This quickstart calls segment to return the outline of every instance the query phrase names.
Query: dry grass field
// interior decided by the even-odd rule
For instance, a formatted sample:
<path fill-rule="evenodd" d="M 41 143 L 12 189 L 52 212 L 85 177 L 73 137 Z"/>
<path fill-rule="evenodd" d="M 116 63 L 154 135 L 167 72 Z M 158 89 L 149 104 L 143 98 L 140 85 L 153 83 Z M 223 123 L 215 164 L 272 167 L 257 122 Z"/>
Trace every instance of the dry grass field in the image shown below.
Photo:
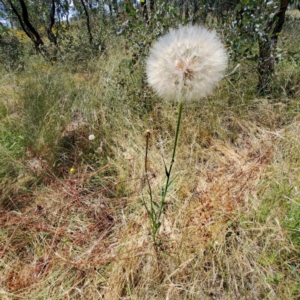
<path fill-rule="evenodd" d="M 225 77 L 211 95 L 198 102 L 193 101 L 184 104 L 178 143 L 172 175 L 173 182 L 167 195 L 159 234 L 159 245 L 154 245 L 150 232 L 151 221 L 143 203 L 149 203 L 149 186 L 154 200 L 159 201 L 166 175 L 164 161 L 168 164 L 171 159 L 178 112 L 176 103 L 162 101 L 147 85 L 145 79 L 145 60 L 143 56 L 136 58 L 135 50 L 127 47 L 122 35 L 111 40 L 104 53 L 88 60 L 83 65 L 71 66 L 62 62 L 51 64 L 38 57 L 29 58 L 22 70 L 1 70 L 0 83 L 0 185 L 1 195 L 0 218 L 0 298 L 5 300 L 18 299 L 111 299 L 225 300 L 300 299 L 300 84 L 299 61 L 288 57 L 277 64 L 274 93 L 267 98 L 257 98 L 255 90 L 257 80 L 255 63 L 243 61 L 233 74 Z M 294 25 L 288 24 L 280 41 L 289 52 L 300 47 L 299 42 L 292 38 Z M 147 159 L 149 184 L 145 175 L 146 131 L 150 132 Z M 226 75 L 237 66 L 230 62 Z"/>

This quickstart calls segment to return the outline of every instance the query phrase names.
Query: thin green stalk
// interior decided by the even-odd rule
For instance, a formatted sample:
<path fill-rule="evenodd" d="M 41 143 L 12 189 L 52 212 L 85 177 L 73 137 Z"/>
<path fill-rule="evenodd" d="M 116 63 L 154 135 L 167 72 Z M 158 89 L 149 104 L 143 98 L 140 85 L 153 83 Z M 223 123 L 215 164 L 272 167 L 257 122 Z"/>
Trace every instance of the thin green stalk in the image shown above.
<path fill-rule="evenodd" d="M 172 168 L 174 163 L 178 140 L 182 113 L 183 105 L 181 101 L 179 104 L 177 124 L 173 149 L 172 157 L 169 169 L 165 166 L 165 170 L 167 178 L 165 186 L 162 192 L 162 198 L 160 203 L 155 202 L 152 191 L 150 181 L 148 177 L 147 168 L 148 142 L 150 133 L 147 131 L 145 136 L 146 138 L 146 142 L 145 165 L 145 174 L 148 187 L 148 191 L 150 198 L 150 208 L 143 199 L 143 203 L 146 209 L 150 219 L 151 223 L 151 235 L 153 239 L 155 245 L 157 246 L 157 238 L 156 240 L 157 233 L 161 225 L 160 221 L 163 211 L 166 202 L 165 201 L 168 191 L 173 181 L 170 181 Z"/>
<path fill-rule="evenodd" d="M 167 179 L 165 187 L 163 191 L 161 206 L 160 206 L 158 215 L 158 219 L 160 219 L 165 203 L 165 201 L 169 186 L 170 182 L 171 173 L 173 165 L 175 160 L 175 156 L 177 145 L 179 135 L 179 131 L 180 127 L 183 104 L 181 101 L 179 104 L 178 114 L 177 125 L 175 136 L 175 139 L 173 149 L 172 159 L 170 165 L 169 169 L 168 171 L 166 167 L 166 173 Z"/>

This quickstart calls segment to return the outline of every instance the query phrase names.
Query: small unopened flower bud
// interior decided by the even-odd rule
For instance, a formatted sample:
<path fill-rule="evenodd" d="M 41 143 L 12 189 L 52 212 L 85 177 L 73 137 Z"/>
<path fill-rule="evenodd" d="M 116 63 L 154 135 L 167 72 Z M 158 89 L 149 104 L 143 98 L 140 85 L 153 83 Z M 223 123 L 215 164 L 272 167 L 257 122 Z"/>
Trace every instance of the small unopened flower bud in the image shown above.
<path fill-rule="evenodd" d="M 149 138 L 151 134 L 150 130 L 146 130 L 144 136 L 147 138 Z"/>

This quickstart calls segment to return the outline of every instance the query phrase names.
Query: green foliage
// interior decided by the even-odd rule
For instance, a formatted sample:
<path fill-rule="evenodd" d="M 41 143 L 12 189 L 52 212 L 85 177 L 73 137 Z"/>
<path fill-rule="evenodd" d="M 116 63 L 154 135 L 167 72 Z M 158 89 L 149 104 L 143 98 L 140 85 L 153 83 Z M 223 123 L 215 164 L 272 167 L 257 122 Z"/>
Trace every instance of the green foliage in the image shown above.
<path fill-rule="evenodd" d="M 233 61 L 238 61 L 242 59 L 258 60 L 258 55 L 256 43 L 260 40 L 264 39 L 266 34 L 266 24 L 269 19 L 272 18 L 277 7 L 274 2 L 263 3 L 257 0 L 244 0 L 237 4 L 235 10 L 228 14 L 225 21 L 221 27 L 225 34 L 226 38 L 226 42 L 230 50 L 229 52 Z"/>
<path fill-rule="evenodd" d="M 17 68 L 21 68 L 22 70 L 23 61 L 23 57 L 24 45 L 19 40 L 16 36 L 10 35 L 8 30 L 6 27 L 0 34 L 0 66 L 2 66 L 7 70 L 14 70 Z M 0 29 L 1 31 L 1 26 Z"/>
<path fill-rule="evenodd" d="M 290 230 L 291 238 L 294 243 L 298 245 L 300 245 L 300 204 L 299 197 L 294 198 L 296 199 L 292 199 L 289 206 L 290 206 L 288 211 L 287 218 L 285 221 L 285 226 Z"/>
<path fill-rule="evenodd" d="M 147 34 L 152 33 L 155 38 L 159 37 L 161 35 L 165 34 L 168 30 L 169 28 L 173 28 L 177 26 L 181 23 L 183 24 L 189 22 L 189 20 L 180 20 L 179 17 L 179 9 L 176 5 L 169 3 L 165 1 L 157 1 L 156 9 L 155 14 L 150 14 L 149 23 L 150 21 L 150 29 Z"/>
<path fill-rule="evenodd" d="M 22 165 L 18 162 L 24 154 L 24 138 L 21 131 L 17 131 L 13 132 L 11 127 L 9 128 L 3 128 L 0 132 L 0 145 L 1 143 L 0 150 L 0 178 L 10 177 L 14 178 L 18 176 L 19 172 L 22 168 Z"/>

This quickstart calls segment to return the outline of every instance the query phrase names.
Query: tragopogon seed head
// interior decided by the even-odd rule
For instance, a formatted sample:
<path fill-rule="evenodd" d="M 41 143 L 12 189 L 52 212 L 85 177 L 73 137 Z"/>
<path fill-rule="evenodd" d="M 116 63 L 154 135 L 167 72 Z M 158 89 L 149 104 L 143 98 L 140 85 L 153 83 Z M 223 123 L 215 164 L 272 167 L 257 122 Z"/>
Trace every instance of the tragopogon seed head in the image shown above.
<path fill-rule="evenodd" d="M 148 82 L 160 96 L 167 100 L 197 100 L 208 95 L 220 80 L 223 76 L 223 73 L 227 66 L 227 55 L 223 45 L 214 32 L 198 26 L 188 26 L 177 29 L 172 29 L 164 36 L 157 41 L 152 48 L 148 57 L 146 69 Z"/>

